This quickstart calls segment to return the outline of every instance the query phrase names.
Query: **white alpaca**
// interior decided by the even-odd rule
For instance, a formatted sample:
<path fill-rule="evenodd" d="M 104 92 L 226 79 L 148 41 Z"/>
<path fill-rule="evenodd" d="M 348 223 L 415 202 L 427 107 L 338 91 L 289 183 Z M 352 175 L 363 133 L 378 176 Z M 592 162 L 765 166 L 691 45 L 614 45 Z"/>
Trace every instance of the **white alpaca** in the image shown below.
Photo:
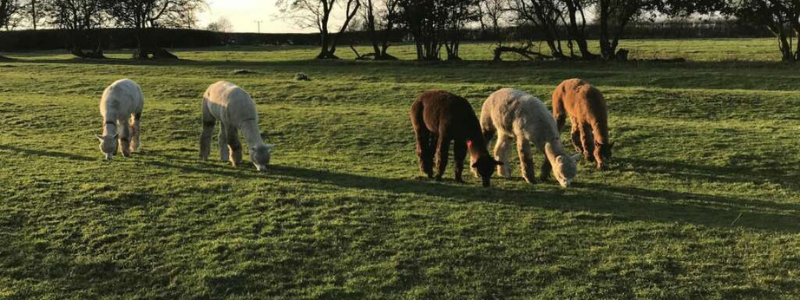
<path fill-rule="evenodd" d="M 255 104 L 248 93 L 241 88 L 229 82 L 221 81 L 211 85 L 205 93 L 202 108 L 203 131 L 201 136 L 200 151 L 201 159 L 206 160 L 210 154 L 211 138 L 216 121 L 220 120 L 221 128 L 219 139 L 220 156 L 222 161 L 230 161 L 236 168 L 242 161 L 242 148 L 238 135 L 238 130 L 242 130 L 250 150 L 250 159 L 259 171 L 265 171 L 271 156 L 271 151 L 275 146 L 271 144 L 264 144 L 258 129 L 258 115 Z"/>
<path fill-rule="evenodd" d="M 107 160 L 111 160 L 116 152 L 119 146 L 124 157 L 129 157 L 131 152 L 137 151 L 140 145 L 139 139 L 140 131 L 140 120 L 144 102 L 143 94 L 139 86 L 134 82 L 128 79 L 123 79 L 115 82 L 106 88 L 101 99 L 99 108 L 104 121 L 103 130 L 103 134 L 96 137 L 101 141 L 100 148 Z"/>
<path fill-rule="evenodd" d="M 518 154 L 520 159 L 521 170 L 525 180 L 530 183 L 535 183 L 531 146 L 532 142 L 540 152 L 545 154 L 541 177 L 544 181 L 549 175 L 551 166 L 555 177 L 562 187 L 568 187 L 577 173 L 576 161 L 580 158 L 580 153 L 570 157 L 564 149 L 556 123 L 552 115 L 541 101 L 535 97 L 519 90 L 509 88 L 505 88 L 492 93 L 483 105 L 480 118 L 482 130 L 487 141 L 496 133 L 498 138 L 494 152 L 497 161 L 503 162 L 504 166 L 498 166 L 498 172 L 501 176 L 510 177 L 510 167 L 508 163 L 508 148 L 512 143 L 512 139 L 516 138 Z"/>

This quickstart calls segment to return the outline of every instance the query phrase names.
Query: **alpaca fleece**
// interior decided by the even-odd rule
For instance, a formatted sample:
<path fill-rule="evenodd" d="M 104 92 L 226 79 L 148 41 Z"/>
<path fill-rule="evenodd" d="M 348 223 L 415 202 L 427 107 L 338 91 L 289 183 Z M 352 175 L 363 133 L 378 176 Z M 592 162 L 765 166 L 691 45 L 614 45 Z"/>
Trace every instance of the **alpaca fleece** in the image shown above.
<path fill-rule="evenodd" d="M 562 82 L 555 90 L 552 97 L 553 116 L 557 121 L 559 133 L 564 128 L 567 114 L 570 118 L 571 124 L 571 138 L 576 151 L 583 154 L 586 159 L 596 163 L 597 169 L 604 169 L 611 156 L 611 151 L 613 144 L 609 142 L 608 116 L 606 102 L 601 92 L 590 84 L 580 79 L 570 79 Z"/>
<path fill-rule="evenodd" d="M 580 155 L 572 157 L 568 156 L 560 139 L 560 135 L 555 121 L 543 103 L 535 97 L 519 90 L 510 88 L 503 88 L 491 94 L 483 104 L 480 121 L 484 137 L 488 141 L 497 134 L 497 141 L 494 151 L 495 159 L 505 164 L 497 168 L 501 176 L 510 177 L 510 168 L 507 163 L 509 148 L 515 138 L 520 162 L 521 173 L 527 182 L 534 183 L 534 167 L 531 144 L 546 156 L 542 165 L 541 176 L 542 180 L 548 179 L 551 169 L 555 177 L 563 187 L 569 186 L 577 172 L 576 161 Z"/>
<path fill-rule="evenodd" d="M 113 83 L 105 89 L 100 102 L 99 108 L 104 122 L 102 135 L 96 136 L 101 142 L 100 148 L 107 160 L 111 160 L 119 147 L 124 157 L 129 157 L 131 152 L 137 151 L 140 146 L 140 121 L 144 103 L 144 97 L 141 89 L 135 82 L 129 79 L 122 79 Z"/>
<path fill-rule="evenodd" d="M 445 91 L 432 90 L 424 92 L 412 105 L 410 114 L 416 137 L 416 152 L 418 156 L 421 170 L 430 178 L 434 177 L 433 172 L 433 162 L 434 154 L 438 152 L 436 180 L 441 180 L 446 168 L 450 143 L 454 141 L 455 178 L 458 182 L 462 182 L 463 164 L 468 151 L 471 156 L 472 167 L 476 168 L 482 180 L 483 186 L 490 187 L 490 179 L 497 163 L 488 153 L 484 139 L 481 133 L 479 122 L 472 107 L 466 99 Z"/>
<path fill-rule="evenodd" d="M 242 130 L 250 150 L 251 160 L 256 167 L 258 171 L 265 171 L 271 157 L 271 151 L 275 146 L 271 144 L 264 144 L 258 128 L 258 115 L 255 104 L 248 93 L 241 88 L 229 82 L 221 81 L 211 85 L 205 93 L 202 105 L 202 112 L 203 130 L 200 141 L 200 156 L 204 161 L 210 154 L 211 138 L 216 122 L 220 121 L 221 128 L 219 140 L 220 157 L 222 161 L 230 161 L 235 168 L 242 163 L 242 147 L 237 130 Z"/>

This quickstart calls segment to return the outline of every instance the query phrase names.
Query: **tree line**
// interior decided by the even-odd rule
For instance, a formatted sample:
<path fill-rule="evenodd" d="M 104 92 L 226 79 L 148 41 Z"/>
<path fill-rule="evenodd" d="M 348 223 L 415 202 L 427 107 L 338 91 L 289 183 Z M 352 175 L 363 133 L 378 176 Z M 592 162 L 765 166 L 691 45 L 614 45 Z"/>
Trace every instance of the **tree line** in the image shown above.
<path fill-rule="evenodd" d="M 80 57 L 104 58 L 99 36 L 92 36 L 100 33 L 94 29 L 113 27 L 134 29 L 137 47 L 132 56 L 137 59 L 162 58 L 177 58 L 154 42 L 154 28 L 190 28 L 197 23 L 196 15 L 206 3 L 202 0 L 0 0 L 0 28 L 11 29 L 24 22 L 34 28 L 44 25 L 70 32 L 69 47 L 73 55 Z"/>
<path fill-rule="evenodd" d="M 407 34 L 414 43 L 418 60 L 460 60 L 459 49 L 467 31 L 478 30 L 496 38 L 495 58 L 499 60 L 503 53 L 515 53 L 531 58 L 544 58 L 566 60 L 626 60 L 627 52 L 619 47 L 619 42 L 633 22 L 654 21 L 659 18 L 684 18 L 692 16 L 716 16 L 733 19 L 768 30 L 778 39 L 777 48 L 786 62 L 800 60 L 800 42 L 795 44 L 794 38 L 800 34 L 800 3 L 796 0 L 304 0 L 278 0 L 276 4 L 281 17 L 301 27 L 317 29 L 320 37 L 318 59 L 334 59 L 346 31 L 365 31 L 372 53 L 357 54 L 359 58 L 381 60 L 395 59 L 389 51 L 392 39 L 399 31 Z M 158 46 L 154 41 L 159 28 L 190 28 L 197 24 L 196 15 L 206 3 L 202 0 L 0 0 L 0 28 L 10 29 L 23 22 L 34 28 L 43 25 L 66 30 L 70 35 L 70 47 L 73 54 L 80 57 L 103 57 L 103 50 L 95 29 L 113 27 L 134 29 L 137 47 L 133 58 L 176 58 L 172 54 Z M 599 51 L 589 47 L 587 30 L 590 26 L 599 29 Z M 522 44 L 507 44 L 508 28 L 514 28 L 514 40 Z M 537 52 L 535 43 L 544 44 L 549 51 Z M 218 30 L 226 25 L 214 24 Z"/>

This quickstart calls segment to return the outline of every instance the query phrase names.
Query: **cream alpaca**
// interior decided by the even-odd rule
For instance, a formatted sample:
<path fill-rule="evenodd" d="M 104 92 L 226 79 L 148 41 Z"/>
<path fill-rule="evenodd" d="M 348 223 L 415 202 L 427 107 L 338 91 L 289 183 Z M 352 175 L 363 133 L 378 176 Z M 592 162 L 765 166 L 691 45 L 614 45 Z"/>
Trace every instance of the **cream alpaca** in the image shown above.
<path fill-rule="evenodd" d="M 508 163 L 508 148 L 512 143 L 512 139 L 516 138 L 517 147 L 523 178 L 530 183 L 535 183 L 531 147 L 532 142 L 540 152 L 545 153 L 545 159 L 542 166 L 541 177 L 544 181 L 548 176 L 551 168 L 560 185 L 566 188 L 570 185 L 577 172 L 576 160 L 580 158 L 580 154 L 570 157 L 564 148 L 554 119 L 546 107 L 539 99 L 519 90 L 509 88 L 505 88 L 492 93 L 483 105 L 480 118 L 482 130 L 487 141 L 496 133 L 498 138 L 494 151 L 497 160 L 505 164 L 498 167 L 498 172 L 501 176 L 510 177 L 510 167 Z"/>
<path fill-rule="evenodd" d="M 100 148 L 107 160 L 111 160 L 119 147 L 124 157 L 129 157 L 131 152 L 137 151 L 140 145 L 139 139 L 140 131 L 140 120 L 144 102 L 144 98 L 140 87 L 134 82 L 128 79 L 123 79 L 115 82 L 105 89 L 100 104 L 100 112 L 103 117 L 104 122 L 103 129 L 103 134 L 96 137 L 101 141 Z"/>
<path fill-rule="evenodd" d="M 237 130 L 242 130 L 250 150 L 250 159 L 259 171 L 265 171 L 271 157 L 271 151 L 275 146 L 271 144 L 264 144 L 258 129 L 258 115 L 256 107 L 249 94 L 241 88 L 229 82 L 221 81 L 211 85 L 205 93 L 202 108 L 203 131 L 201 136 L 200 153 L 202 159 L 207 159 L 210 153 L 211 143 L 211 138 L 216 121 L 220 120 L 221 128 L 219 139 L 220 156 L 222 161 L 230 161 L 236 168 L 242 161 L 242 149 Z"/>

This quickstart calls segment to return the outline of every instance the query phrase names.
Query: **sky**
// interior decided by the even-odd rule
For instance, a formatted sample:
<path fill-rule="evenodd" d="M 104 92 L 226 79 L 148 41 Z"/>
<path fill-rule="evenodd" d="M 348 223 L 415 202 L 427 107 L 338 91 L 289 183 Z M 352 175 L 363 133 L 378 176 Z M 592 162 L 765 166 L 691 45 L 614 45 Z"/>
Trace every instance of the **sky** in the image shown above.
<path fill-rule="evenodd" d="M 219 19 L 221 16 L 227 18 L 233 24 L 233 31 L 238 32 L 258 32 L 258 25 L 255 21 L 262 21 L 261 26 L 261 33 L 280 33 L 303 32 L 314 32 L 314 30 L 305 29 L 301 29 L 283 20 L 278 19 L 280 14 L 275 4 L 276 0 L 207 0 L 208 8 L 198 16 L 200 17 L 199 27 L 204 28 L 208 24 Z"/>

